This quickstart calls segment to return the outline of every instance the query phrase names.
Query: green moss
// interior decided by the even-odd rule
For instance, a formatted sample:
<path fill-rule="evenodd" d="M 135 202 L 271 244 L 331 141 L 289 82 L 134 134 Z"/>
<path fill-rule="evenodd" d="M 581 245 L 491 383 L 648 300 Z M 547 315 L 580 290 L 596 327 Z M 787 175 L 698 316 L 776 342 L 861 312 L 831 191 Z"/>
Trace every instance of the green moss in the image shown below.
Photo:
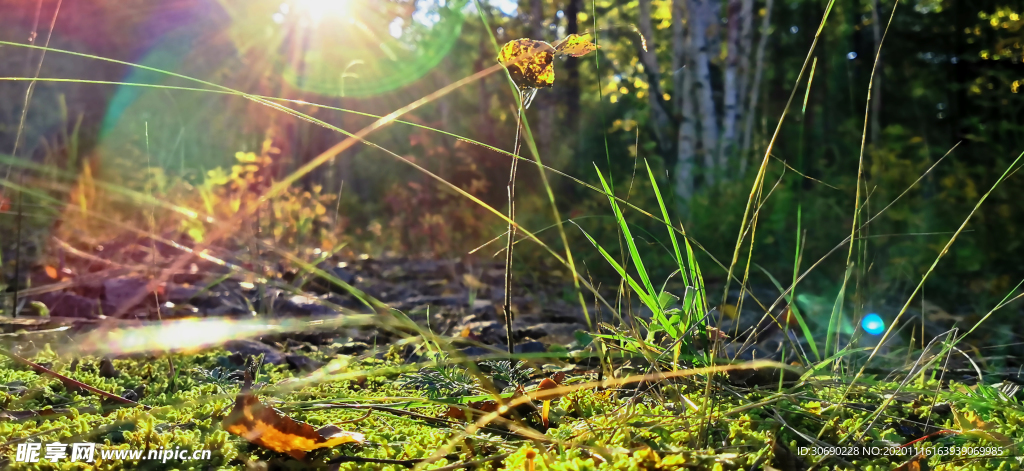
<path fill-rule="evenodd" d="M 844 390 L 803 386 L 790 391 L 788 399 L 730 414 L 732 409 L 776 398 L 772 392 L 749 391 L 744 398 L 722 393 L 713 401 L 703 396 L 703 385 L 668 385 L 654 393 L 636 395 L 635 390 L 576 390 L 551 403 L 552 426 L 545 433 L 549 443 L 525 441 L 481 431 L 465 437 L 462 423 L 449 427 L 415 417 L 343 406 L 377 403 L 431 417 L 442 417 L 448 406 L 427 402 L 419 390 L 403 388 L 393 372 L 399 363 L 312 354 L 344 379 L 297 380 L 304 377 L 283 366 L 264 365 L 257 380 L 272 385 L 259 397 L 293 417 L 317 427 L 333 424 L 364 434 L 367 442 L 311 452 L 303 462 L 259 447 L 221 429 L 221 420 L 232 406 L 241 382 L 203 373 L 225 366 L 227 353 L 217 350 L 185 355 L 112 360 L 118 376 L 104 378 L 98 358 L 61 358 L 45 347 L 32 360 L 47 363 L 54 371 L 108 392 L 142 391 L 140 403 L 150 407 L 113 407 L 93 393 L 72 390 L 57 379 L 37 373 L 3 356 L 0 361 L 0 407 L 7 411 L 39 411 L 46 414 L 23 420 L 0 419 L 0 443 L 10 443 L 0 453 L 11 469 L 86 469 L 85 463 L 60 462 L 14 463 L 18 440 L 40 443 L 96 442 L 104 449 L 131 450 L 178 449 L 211 451 L 211 459 L 194 461 L 99 460 L 96 469 L 210 469 L 242 469 L 258 461 L 289 469 L 303 469 L 315 463 L 341 460 L 339 470 L 406 469 L 404 465 L 342 461 L 348 457 L 409 461 L 444 455 L 424 468 L 428 469 L 510 452 L 505 460 L 485 463 L 481 469 L 525 469 L 527 450 L 534 450 L 536 470 L 747 469 L 785 459 L 800 459 L 808 466 L 822 459 L 816 456 L 796 456 L 808 443 L 792 429 L 814 437 L 834 414 L 834 425 L 821 435 L 823 442 L 848 445 L 848 437 L 859 434 L 892 385 L 854 387 L 845 403 L 872 406 L 856 408 L 836 405 Z M 942 401 L 950 401 L 957 410 L 972 410 L 1013 442 L 1024 440 L 1024 414 L 1017 403 L 995 404 L 969 395 L 943 393 Z M 892 403 L 866 436 L 873 447 L 909 442 L 893 425 L 903 418 L 927 414 L 933 398 L 922 392 L 919 401 Z M 950 456 L 932 456 L 927 460 L 934 469 L 1019 469 L 1020 462 L 1008 448 L 1001 457 L 959 462 Z M 996 446 L 982 438 L 946 434 L 919 443 L 923 446 Z M 890 470 L 907 458 L 867 457 L 848 457 L 847 461 L 868 470 Z M 950 414 L 929 413 L 933 424 L 954 429 Z M 821 469 L 842 465 L 831 459 Z M 288 382 L 299 387 L 275 390 Z M 786 421 L 788 428 L 777 422 L 776 413 Z M 715 411 L 710 419 L 703 413 L 706 409 Z"/>

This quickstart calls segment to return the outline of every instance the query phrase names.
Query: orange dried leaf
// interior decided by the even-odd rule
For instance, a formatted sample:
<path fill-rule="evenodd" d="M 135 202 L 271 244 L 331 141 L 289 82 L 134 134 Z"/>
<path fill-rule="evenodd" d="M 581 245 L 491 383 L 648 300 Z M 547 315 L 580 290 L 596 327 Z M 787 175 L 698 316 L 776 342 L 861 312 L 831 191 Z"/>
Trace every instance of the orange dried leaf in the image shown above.
<path fill-rule="evenodd" d="M 297 421 L 275 409 L 264 405 L 254 395 L 242 393 L 237 396 L 233 410 L 222 422 L 223 428 L 230 433 L 243 437 L 250 442 L 270 450 L 287 454 L 297 459 L 302 459 L 308 451 L 320 448 L 331 447 L 346 443 L 363 443 L 365 437 L 360 433 L 344 431 L 335 426 L 331 425 L 316 429 L 306 423 Z"/>
<path fill-rule="evenodd" d="M 58 272 L 56 268 L 48 265 L 44 267 L 44 270 L 47 276 L 51 279 L 57 279 L 58 277 Z"/>
<path fill-rule="evenodd" d="M 455 406 L 449 406 L 449 410 L 445 412 L 444 416 L 449 418 L 461 421 L 466 421 L 467 419 L 466 415 L 464 410 Z"/>
<path fill-rule="evenodd" d="M 574 57 L 580 57 L 598 49 L 600 47 L 589 40 L 589 34 L 570 34 L 558 43 L 556 49 L 558 53 Z"/>
<path fill-rule="evenodd" d="M 893 471 L 924 471 L 928 469 L 927 464 L 927 456 L 924 454 L 920 454 L 915 456 L 908 461 L 893 469 Z"/>
<path fill-rule="evenodd" d="M 526 38 L 522 38 L 510 41 L 503 46 L 497 58 L 498 62 L 502 64 L 508 71 L 514 83 L 521 89 L 531 89 L 552 87 L 555 78 L 553 63 L 554 49 L 551 45 L 543 41 L 537 41 Z"/>

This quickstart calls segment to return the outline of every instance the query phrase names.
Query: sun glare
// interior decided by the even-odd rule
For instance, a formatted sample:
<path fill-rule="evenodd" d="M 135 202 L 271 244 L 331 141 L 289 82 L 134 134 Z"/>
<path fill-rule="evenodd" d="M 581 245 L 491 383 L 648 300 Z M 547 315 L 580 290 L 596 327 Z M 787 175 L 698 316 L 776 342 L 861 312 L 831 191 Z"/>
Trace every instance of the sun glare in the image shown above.
<path fill-rule="evenodd" d="M 308 17 L 315 22 L 318 22 L 329 19 L 340 19 L 348 16 L 350 8 L 350 0 L 296 0 L 294 4 L 295 9 Z"/>

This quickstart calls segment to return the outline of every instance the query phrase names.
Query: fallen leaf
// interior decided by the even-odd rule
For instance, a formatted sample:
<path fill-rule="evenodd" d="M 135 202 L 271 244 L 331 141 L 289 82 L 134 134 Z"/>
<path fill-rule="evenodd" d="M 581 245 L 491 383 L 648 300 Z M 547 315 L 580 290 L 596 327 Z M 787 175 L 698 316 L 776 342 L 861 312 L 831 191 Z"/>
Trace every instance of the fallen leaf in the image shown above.
<path fill-rule="evenodd" d="M 228 416 L 222 421 L 223 428 L 230 433 L 243 437 L 250 442 L 273 451 L 285 453 L 297 459 L 303 459 L 307 452 L 319 448 L 333 447 L 345 443 L 356 443 L 361 444 L 365 441 L 362 433 L 344 431 L 335 426 L 330 425 L 317 429 L 306 423 L 297 421 L 274 408 L 266 406 L 253 394 L 243 392 L 236 397 L 235 406 Z"/>
<path fill-rule="evenodd" d="M 531 89 L 552 87 L 555 78 L 553 64 L 554 48 L 546 42 L 533 40 L 526 38 L 522 38 L 510 41 L 503 46 L 497 58 L 498 62 L 502 64 L 508 71 L 514 83 L 521 89 Z"/>
<path fill-rule="evenodd" d="M 956 426 L 961 430 L 961 435 L 985 440 L 1005 446 L 1009 446 L 1012 442 L 1007 436 L 998 432 L 992 431 L 996 427 L 992 424 L 986 423 L 973 411 L 966 411 L 960 412 L 953 408 L 951 408 Z"/>
<path fill-rule="evenodd" d="M 893 469 L 893 471 L 926 471 L 929 469 L 927 463 L 927 456 L 923 454 L 920 454 L 915 456 L 908 461 Z"/>
<path fill-rule="evenodd" d="M 589 34 L 571 34 L 557 43 L 556 52 L 573 57 L 580 57 L 598 49 L 600 47 L 589 40 Z"/>
<path fill-rule="evenodd" d="M 483 290 L 489 286 L 482 282 L 477 277 L 469 273 L 465 273 L 463 276 L 463 282 L 465 285 L 467 287 L 474 290 Z"/>
<path fill-rule="evenodd" d="M 496 412 L 500 412 L 501 417 L 507 419 L 511 419 L 513 415 L 524 416 L 536 409 L 532 401 L 532 396 L 530 401 L 520 404 L 513 408 L 506 408 L 502 410 L 504 399 L 500 402 L 496 400 L 486 400 L 471 402 L 467 403 L 464 407 L 459 407 L 454 405 L 450 405 L 448 410 L 442 416 L 463 421 L 469 420 L 476 413 L 484 414 Z M 513 401 L 527 394 L 520 385 L 512 395 L 511 400 Z"/>

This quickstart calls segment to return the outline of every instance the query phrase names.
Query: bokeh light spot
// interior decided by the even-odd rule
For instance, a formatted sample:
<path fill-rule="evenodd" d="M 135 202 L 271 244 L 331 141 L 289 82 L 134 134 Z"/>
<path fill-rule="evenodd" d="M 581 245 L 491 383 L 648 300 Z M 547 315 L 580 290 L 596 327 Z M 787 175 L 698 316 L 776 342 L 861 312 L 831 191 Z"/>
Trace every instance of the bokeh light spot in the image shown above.
<path fill-rule="evenodd" d="M 884 321 L 878 314 L 870 313 L 865 316 L 862 321 L 862 328 L 868 333 L 872 335 L 879 335 L 884 332 L 885 328 Z"/>

